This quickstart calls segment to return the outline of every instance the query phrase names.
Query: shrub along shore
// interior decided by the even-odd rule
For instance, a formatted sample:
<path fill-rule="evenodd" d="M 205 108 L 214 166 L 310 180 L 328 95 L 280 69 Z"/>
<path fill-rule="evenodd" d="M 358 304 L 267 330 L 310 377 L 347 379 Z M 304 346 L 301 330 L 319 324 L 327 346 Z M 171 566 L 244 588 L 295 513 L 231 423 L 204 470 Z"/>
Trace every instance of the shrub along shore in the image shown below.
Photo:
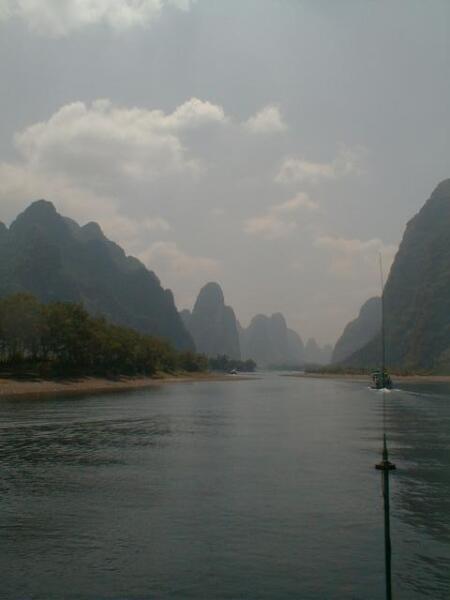
<path fill-rule="evenodd" d="M 158 373 L 173 374 L 181 372 L 196 373 L 207 372 L 208 362 L 206 357 L 191 351 L 178 352 L 165 340 L 141 334 L 132 329 L 110 323 L 104 317 L 93 317 L 79 304 L 60 302 L 42 304 L 29 294 L 19 293 L 0 300 L 0 375 L 13 377 L 29 375 L 43 378 L 93 376 L 107 377 L 128 376 L 152 377 Z"/>

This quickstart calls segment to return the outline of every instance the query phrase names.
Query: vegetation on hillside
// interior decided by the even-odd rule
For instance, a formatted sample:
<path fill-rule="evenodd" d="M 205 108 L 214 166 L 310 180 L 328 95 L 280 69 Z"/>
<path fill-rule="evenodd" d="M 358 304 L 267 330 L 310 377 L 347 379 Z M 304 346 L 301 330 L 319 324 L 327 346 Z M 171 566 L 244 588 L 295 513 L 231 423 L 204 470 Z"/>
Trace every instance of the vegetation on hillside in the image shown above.
<path fill-rule="evenodd" d="M 27 372 L 31 371 L 43 375 L 143 375 L 150 376 L 158 372 L 204 371 L 208 368 L 207 358 L 190 351 L 178 352 L 166 341 L 139 333 L 132 329 L 112 324 L 105 319 L 93 317 L 79 304 L 61 302 L 39 303 L 32 294 L 20 293 L 0 299 L 0 371 L 10 373 Z"/>

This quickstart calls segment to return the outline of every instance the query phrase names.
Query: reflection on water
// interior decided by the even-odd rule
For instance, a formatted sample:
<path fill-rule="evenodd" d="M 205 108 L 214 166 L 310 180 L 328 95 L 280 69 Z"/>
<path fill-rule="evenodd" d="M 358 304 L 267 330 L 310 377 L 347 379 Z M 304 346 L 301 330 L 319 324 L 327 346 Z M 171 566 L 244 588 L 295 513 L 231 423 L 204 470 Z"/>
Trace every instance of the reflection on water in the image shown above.
<path fill-rule="evenodd" d="M 383 597 L 383 525 L 379 473 L 372 467 L 379 459 L 383 396 L 360 384 L 289 378 L 272 375 L 247 381 L 168 385 L 158 389 L 95 397 L 5 401 L 0 402 L 0 509 L 2 597 L 14 599 L 199 599 L 370 599 Z M 387 396 L 387 421 L 391 454 L 399 469 L 392 476 L 392 525 L 395 599 L 403 600 L 450 598 L 450 475 L 449 471 L 450 411 L 448 388 L 410 386 Z"/>
<path fill-rule="evenodd" d="M 396 514 L 402 525 L 402 534 L 399 540 L 398 578 L 409 585 L 420 597 L 441 598 L 450 597 L 450 433 L 449 386 L 445 384 L 402 385 L 402 392 L 397 392 L 388 404 L 388 424 L 397 463 L 400 468 L 395 474 L 394 503 Z"/>

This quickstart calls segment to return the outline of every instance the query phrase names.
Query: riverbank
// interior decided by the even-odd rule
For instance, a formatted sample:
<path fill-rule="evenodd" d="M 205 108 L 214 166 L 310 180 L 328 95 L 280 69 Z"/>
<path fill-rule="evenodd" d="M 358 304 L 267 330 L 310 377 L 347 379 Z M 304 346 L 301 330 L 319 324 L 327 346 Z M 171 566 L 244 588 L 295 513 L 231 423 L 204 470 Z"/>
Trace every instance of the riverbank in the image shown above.
<path fill-rule="evenodd" d="M 169 383 L 203 382 L 214 381 L 234 381 L 247 379 L 246 375 L 235 375 L 211 373 L 183 373 L 178 375 L 171 375 L 163 374 L 153 377 L 128 377 L 108 378 L 86 377 L 48 380 L 42 379 L 28 379 L 0 378 L 0 398 L 33 397 L 33 396 L 64 395 L 117 392 L 154 387 Z"/>
<path fill-rule="evenodd" d="M 316 373 L 292 373 L 292 374 L 285 375 L 289 377 L 308 378 L 322 379 L 341 380 L 357 382 L 366 382 L 370 381 L 370 375 L 366 374 L 350 374 Z M 392 378 L 394 382 L 413 383 L 450 383 L 450 376 L 446 375 L 398 375 L 392 374 Z"/>

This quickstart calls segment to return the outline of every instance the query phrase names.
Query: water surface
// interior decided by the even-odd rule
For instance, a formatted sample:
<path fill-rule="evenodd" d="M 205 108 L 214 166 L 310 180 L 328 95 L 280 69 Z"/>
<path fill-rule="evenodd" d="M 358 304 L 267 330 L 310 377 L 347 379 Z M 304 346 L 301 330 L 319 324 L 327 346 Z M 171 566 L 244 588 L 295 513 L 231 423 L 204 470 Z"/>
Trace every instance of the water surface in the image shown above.
<path fill-rule="evenodd" d="M 361 383 L 293 378 L 273 374 L 246 381 L 182 383 L 126 393 L 79 397 L 0 401 L 0 472 L 1 598 L 42 600 L 163 599 L 277 599 L 372 599 L 384 597 L 383 524 L 380 475 L 373 467 L 379 459 L 383 397 Z M 392 481 L 392 518 L 394 590 L 396 600 L 450 598 L 450 398 L 448 386 L 421 386 L 387 394 L 387 423 L 392 459 L 398 466 Z"/>

